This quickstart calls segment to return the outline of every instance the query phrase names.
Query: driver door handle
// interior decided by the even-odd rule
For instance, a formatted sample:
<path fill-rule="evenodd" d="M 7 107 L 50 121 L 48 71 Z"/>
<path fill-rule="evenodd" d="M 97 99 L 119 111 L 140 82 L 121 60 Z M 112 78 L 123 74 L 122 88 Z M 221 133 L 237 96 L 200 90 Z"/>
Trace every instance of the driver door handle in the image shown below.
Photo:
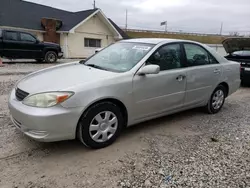
<path fill-rule="evenodd" d="M 177 81 L 181 81 L 185 79 L 187 77 L 184 75 L 180 75 L 177 77 L 176 78 Z"/>

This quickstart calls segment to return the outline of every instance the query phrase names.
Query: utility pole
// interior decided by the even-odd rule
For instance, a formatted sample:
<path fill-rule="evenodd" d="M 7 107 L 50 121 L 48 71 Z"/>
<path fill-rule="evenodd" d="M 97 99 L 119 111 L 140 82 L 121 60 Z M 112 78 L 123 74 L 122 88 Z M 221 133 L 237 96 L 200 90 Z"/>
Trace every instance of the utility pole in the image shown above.
<path fill-rule="evenodd" d="M 161 26 L 165 25 L 165 34 L 167 31 L 167 21 L 163 21 L 165 22 L 161 22 L 160 25 Z"/>
<path fill-rule="evenodd" d="M 94 0 L 93 4 L 93 8 L 96 9 L 96 4 L 95 0 Z"/>
<path fill-rule="evenodd" d="M 222 35 L 223 27 L 223 22 L 221 22 L 220 35 Z"/>
<path fill-rule="evenodd" d="M 128 12 L 126 8 L 126 19 L 125 28 L 126 32 L 127 30 L 128 24 L 127 26 L 128 18 Z"/>
<path fill-rule="evenodd" d="M 165 27 L 165 31 L 167 34 L 167 24 L 168 24 L 166 20 Z"/>

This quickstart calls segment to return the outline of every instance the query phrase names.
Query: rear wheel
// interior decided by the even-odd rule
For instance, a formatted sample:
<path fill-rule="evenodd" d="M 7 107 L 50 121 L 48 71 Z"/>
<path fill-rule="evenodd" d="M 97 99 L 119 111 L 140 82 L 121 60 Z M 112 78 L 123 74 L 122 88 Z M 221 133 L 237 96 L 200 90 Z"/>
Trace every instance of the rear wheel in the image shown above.
<path fill-rule="evenodd" d="M 96 149 L 103 148 L 112 144 L 117 138 L 120 134 L 123 126 L 124 124 L 124 119 L 121 112 L 120 108 L 116 105 L 110 102 L 101 102 L 91 107 L 84 113 L 79 122 L 77 130 L 77 136 L 80 141 L 85 145 L 91 148 Z"/>
<path fill-rule="evenodd" d="M 45 57 L 45 61 L 48 63 L 55 63 L 56 62 L 58 57 L 57 58 L 57 54 L 53 51 L 48 51 L 47 53 L 46 51 Z"/>
<path fill-rule="evenodd" d="M 226 93 L 226 88 L 224 86 L 220 85 L 214 90 L 214 91 L 211 96 L 209 102 L 208 100 L 208 104 L 206 106 L 206 111 L 211 114 L 214 114 L 219 112 L 223 106 L 225 101 Z"/>

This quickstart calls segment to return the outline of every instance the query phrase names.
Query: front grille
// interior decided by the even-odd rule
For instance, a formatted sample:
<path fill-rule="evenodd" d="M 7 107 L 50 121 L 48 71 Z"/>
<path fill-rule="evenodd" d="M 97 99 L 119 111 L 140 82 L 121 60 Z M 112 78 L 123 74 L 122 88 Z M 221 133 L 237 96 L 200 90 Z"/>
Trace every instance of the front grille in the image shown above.
<path fill-rule="evenodd" d="M 12 118 L 13 122 L 16 127 L 20 129 L 21 127 L 21 123 L 16 120 L 17 119 Z"/>
<path fill-rule="evenodd" d="M 26 92 L 18 88 L 17 87 L 15 95 L 17 99 L 17 100 L 21 101 L 29 95 L 30 94 Z"/>

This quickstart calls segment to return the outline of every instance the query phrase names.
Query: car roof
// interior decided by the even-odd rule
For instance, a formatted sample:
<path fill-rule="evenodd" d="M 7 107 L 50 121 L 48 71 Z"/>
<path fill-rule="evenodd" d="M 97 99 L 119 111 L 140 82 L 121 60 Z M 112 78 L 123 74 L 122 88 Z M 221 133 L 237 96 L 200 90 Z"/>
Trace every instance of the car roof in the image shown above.
<path fill-rule="evenodd" d="M 136 38 L 138 39 L 133 39 L 123 40 L 120 42 L 126 42 L 139 43 L 154 44 L 158 44 L 164 42 L 168 43 L 175 42 L 189 42 L 196 43 L 196 42 L 188 40 L 173 39 L 167 38 Z"/>
<path fill-rule="evenodd" d="M 22 33 L 29 34 L 33 36 L 36 36 L 32 33 L 28 32 L 15 29 L 0 29 L 0 33 L 2 31 L 13 32 L 17 32 Z"/>

